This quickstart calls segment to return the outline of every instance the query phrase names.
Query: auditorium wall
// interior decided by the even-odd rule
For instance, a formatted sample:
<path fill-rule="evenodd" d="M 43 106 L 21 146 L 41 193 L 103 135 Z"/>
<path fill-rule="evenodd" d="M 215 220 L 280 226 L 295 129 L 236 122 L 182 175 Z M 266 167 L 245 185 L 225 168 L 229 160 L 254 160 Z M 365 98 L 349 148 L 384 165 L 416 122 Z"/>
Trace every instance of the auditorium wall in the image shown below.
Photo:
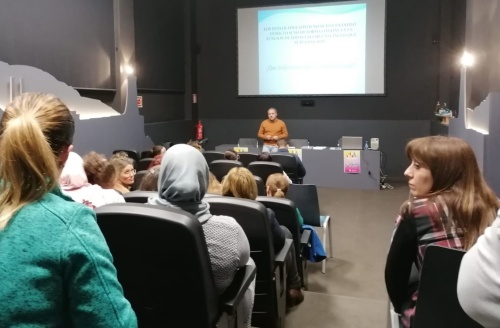
<path fill-rule="evenodd" d="M 460 24 L 464 19 L 464 6 L 455 5 L 461 2 L 426 0 L 421 1 L 405 0 L 387 0 L 386 55 L 386 96 L 342 97 L 306 97 L 315 100 L 315 107 L 301 107 L 300 98 L 287 97 L 239 98 L 237 91 L 236 8 L 242 7 L 289 4 L 291 0 L 256 1 L 198 0 L 197 30 L 199 46 L 198 67 L 199 115 L 206 127 L 206 135 L 210 140 L 209 147 L 236 140 L 240 137 L 256 136 L 260 121 L 266 117 L 266 109 L 272 106 L 279 110 L 279 115 L 288 124 L 291 137 L 309 138 L 313 144 L 335 146 L 337 138 L 343 135 L 360 135 L 364 137 L 379 137 L 382 149 L 388 156 L 387 174 L 400 178 L 407 163 L 403 149 L 405 142 L 411 138 L 430 134 L 436 100 L 451 102 L 458 98 L 458 71 L 454 65 L 444 64 L 455 58 L 459 45 L 463 43 L 463 35 L 460 31 Z"/>

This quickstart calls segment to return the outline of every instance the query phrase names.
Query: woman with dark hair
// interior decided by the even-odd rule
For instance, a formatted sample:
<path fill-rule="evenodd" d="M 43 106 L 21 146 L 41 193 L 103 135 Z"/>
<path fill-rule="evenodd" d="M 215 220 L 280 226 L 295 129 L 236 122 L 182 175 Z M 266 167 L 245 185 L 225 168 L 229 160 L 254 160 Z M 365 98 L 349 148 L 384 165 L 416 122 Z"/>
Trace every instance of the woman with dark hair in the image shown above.
<path fill-rule="evenodd" d="M 210 258 L 217 291 L 220 295 L 229 287 L 238 269 L 246 265 L 248 261 L 253 261 L 250 257 L 250 249 L 248 240 L 242 228 L 232 217 L 211 215 L 209 208 L 209 204 L 203 201 L 209 182 L 209 169 L 205 159 L 200 151 L 191 146 L 184 144 L 179 144 L 170 148 L 165 154 L 162 161 L 158 182 L 159 189 L 157 197 L 149 199 L 149 203 L 181 209 L 190 213 L 196 217 L 202 226 Z M 254 281 L 246 292 L 243 303 L 247 313 L 243 316 L 247 327 L 250 327 L 255 281 Z"/>
<path fill-rule="evenodd" d="M 239 160 L 239 154 L 238 156 L 237 152 L 232 149 L 229 149 L 224 152 L 224 158 L 227 160 L 232 160 L 236 161 Z"/>
<path fill-rule="evenodd" d="M 141 181 L 140 185 L 138 189 L 144 191 L 158 191 L 158 180 L 160 169 L 160 165 L 157 165 L 147 170 L 149 171 L 146 173 Z"/>
<path fill-rule="evenodd" d="M 418 283 L 408 284 L 413 263 L 420 272 L 423 262 L 426 247 L 431 244 L 452 248 L 468 250 L 472 247 L 478 238 L 493 221 L 499 205 L 495 195 L 483 179 L 473 151 L 467 143 L 457 138 L 437 136 L 412 139 L 406 146 L 406 153 L 411 162 L 405 172 L 410 190 L 410 199 L 402 204 L 386 263 L 385 276 L 387 291 L 396 312 L 401 313 L 404 327 L 411 327 L 414 315 L 418 292 Z"/>
<path fill-rule="evenodd" d="M 0 327 L 137 327 L 137 320 L 129 302 L 125 299 L 105 240 L 99 228 L 93 211 L 63 195 L 58 184 L 58 178 L 73 146 L 74 122 L 69 110 L 59 99 L 51 95 L 34 93 L 24 93 L 7 106 L 0 122 L 0 279 L 0 302 L 2 306 L 0 313 Z"/>

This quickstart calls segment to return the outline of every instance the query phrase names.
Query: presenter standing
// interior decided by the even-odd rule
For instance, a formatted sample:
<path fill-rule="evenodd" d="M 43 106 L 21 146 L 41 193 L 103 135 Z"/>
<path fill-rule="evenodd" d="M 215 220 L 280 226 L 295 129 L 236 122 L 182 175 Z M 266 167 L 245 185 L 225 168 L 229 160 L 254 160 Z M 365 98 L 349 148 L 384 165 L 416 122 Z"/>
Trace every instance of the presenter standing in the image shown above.
<path fill-rule="evenodd" d="M 277 140 L 282 139 L 288 138 L 288 134 L 287 129 L 285 123 L 281 120 L 277 118 L 278 114 L 275 108 L 272 107 L 267 110 L 268 118 L 261 123 L 258 133 L 258 137 L 263 140 L 263 147 L 262 152 L 269 152 L 269 153 L 278 151 Z"/>

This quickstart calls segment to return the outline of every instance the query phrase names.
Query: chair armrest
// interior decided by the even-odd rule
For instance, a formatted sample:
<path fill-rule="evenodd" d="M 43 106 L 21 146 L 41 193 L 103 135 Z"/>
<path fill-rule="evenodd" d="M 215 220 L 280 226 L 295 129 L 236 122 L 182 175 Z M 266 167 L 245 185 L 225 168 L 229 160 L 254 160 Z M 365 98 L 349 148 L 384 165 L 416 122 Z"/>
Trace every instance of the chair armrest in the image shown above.
<path fill-rule="evenodd" d="M 311 235 L 311 231 L 306 229 L 303 230 L 305 231 L 303 231 L 300 239 L 300 243 L 302 247 L 307 246 L 309 243 Z"/>
<path fill-rule="evenodd" d="M 277 253 L 275 255 L 275 263 L 278 265 L 283 266 L 286 257 L 290 251 L 291 247 L 292 243 L 293 245 L 293 241 L 294 240 L 286 238 L 288 239 L 285 239 L 285 243 L 281 250 Z"/>
<path fill-rule="evenodd" d="M 236 311 L 238 307 L 240 302 L 244 296 L 250 285 L 255 278 L 256 274 L 256 265 L 251 261 L 245 265 L 245 267 L 240 268 L 236 273 L 231 284 L 221 296 L 222 306 L 222 310 L 228 314 L 233 315 Z"/>

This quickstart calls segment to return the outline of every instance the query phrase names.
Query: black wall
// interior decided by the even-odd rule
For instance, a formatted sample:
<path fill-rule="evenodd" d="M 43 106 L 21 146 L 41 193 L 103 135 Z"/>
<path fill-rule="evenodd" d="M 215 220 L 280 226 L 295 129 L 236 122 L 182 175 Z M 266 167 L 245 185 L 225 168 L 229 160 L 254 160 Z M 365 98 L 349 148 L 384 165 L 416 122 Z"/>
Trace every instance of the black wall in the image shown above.
<path fill-rule="evenodd" d="M 134 0 L 134 10 L 136 74 L 138 79 L 138 94 L 143 96 L 144 107 L 139 111 L 144 115 L 146 124 L 158 122 L 177 120 L 185 119 L 186 82 L 190 81 L 186 61 L 189 56 L 186 45 L 189 22 L 188 9 L 191 1 L 177 0 L 150 0 L 146 1 Z"/>
<path fill-rule="evenodd" d="M 114 39 L 113 0 L 46 0 L 42 1 L 24 0 L 2 0 L 0 4 L 0 60 L 13 65 L 27 65 L 37 67 L 76 88 L 107 89 L 116 89 L 114 65 L 115 61 L 114 54 L 115 48 Z"/>
<path fill-rule="evenodd" d="M 214 146 L 221 141 L 232 142 L 240 137 L 256 136 L 259 120 L 265 119 L 267 107 L 277 107 L 281 118 L 291 123 L 290 136 L 313 139 L 315 144 L 333 146 L 341 135 L 360 135 L 366 138 L 381 137 L 381 149 L 389 155 L 389 174 L 401 176 L 407 161 L 403 152 L 404 143 L 411 138 L 431 134 L 430 121 L 434 120 L 433 111 L 437 100 L 458 99 L 458 73 L 452 65 L 442 65 L 453 53 L 457 38 L 455 26 L 465 20 L 465 6 L 454 8 L 455 1 L 415 0 L 387 0 L 386 55 L 386 96 L 342 97 L 312 97 L 317 104 L 313 107 L 301 107 L 300 98 L 284 97 L 237 98 L 236 9 L 240 7 L 291 4 L 290 0 L 259 1 L 241 0 L 198 0 L 198 29 L 200 52 L 198 59 L 199 116 L 208 124 L 207 135 L 212 141 L 209 145 Z M 394 121 L 401 124 L 400 128 L 394 129 Z M 312 124 L 317 120 L 323 124 Z M 231 126 L 238 123 L 241 128 Z M 458 39 L 463 38 L 463 31 Z"/>

